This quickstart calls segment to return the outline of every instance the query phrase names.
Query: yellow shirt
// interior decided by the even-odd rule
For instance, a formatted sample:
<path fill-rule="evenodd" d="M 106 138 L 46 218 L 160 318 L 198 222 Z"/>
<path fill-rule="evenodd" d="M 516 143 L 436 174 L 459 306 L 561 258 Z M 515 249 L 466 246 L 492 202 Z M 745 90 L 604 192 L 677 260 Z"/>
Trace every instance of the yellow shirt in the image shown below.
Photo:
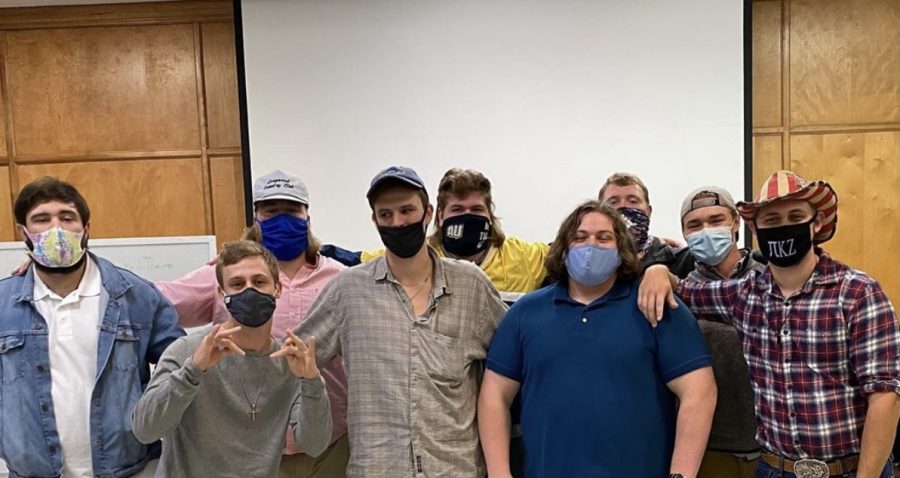
<path fill-rule="evenodd" d="M 541 242 L 528 242 L 515 237 L 507 237 L 500 248 L 491 247 L 480 266 L 506 301 L 513 301 L 523 294 L 537 289 L 543 281 L 547 272 L 543 263 L 549 251 L 549 245 Z M 367 262 L 384 255 L 384 249 L 373 251 L 362 251 L 360 257 L 362 262 Z M 438 247 L 436 250 L 441 257 L 446 255 L 442 248 Z"/>

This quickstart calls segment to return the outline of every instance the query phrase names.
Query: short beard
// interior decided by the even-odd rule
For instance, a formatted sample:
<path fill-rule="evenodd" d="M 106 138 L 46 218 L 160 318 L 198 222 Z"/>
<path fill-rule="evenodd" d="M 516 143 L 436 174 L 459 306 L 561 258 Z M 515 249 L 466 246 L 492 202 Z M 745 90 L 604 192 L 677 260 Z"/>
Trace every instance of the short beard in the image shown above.
<path fill-rule="evenodd" d="M 74 264 L 66 267 L 48 267 L 33 260 L 35 268 L 46 274 L 59 275 L 66 275 L 77 271 L 85 262 L 88 255 L 87 251 L 84 251 L 81 258 Z"/>

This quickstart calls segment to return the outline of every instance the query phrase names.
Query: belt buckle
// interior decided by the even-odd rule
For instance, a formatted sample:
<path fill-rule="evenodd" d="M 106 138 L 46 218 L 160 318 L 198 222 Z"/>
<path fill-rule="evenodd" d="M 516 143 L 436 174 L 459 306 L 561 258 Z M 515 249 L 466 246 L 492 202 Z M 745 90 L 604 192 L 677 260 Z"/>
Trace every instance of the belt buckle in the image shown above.
<path fill-rule="evenodd" d="M 797 478 L 827 478 L 829 475 L 829 469 L 827 464 L 823 461 L 812 459 L 802 459 L 794 462 L 794 473 Z"/>

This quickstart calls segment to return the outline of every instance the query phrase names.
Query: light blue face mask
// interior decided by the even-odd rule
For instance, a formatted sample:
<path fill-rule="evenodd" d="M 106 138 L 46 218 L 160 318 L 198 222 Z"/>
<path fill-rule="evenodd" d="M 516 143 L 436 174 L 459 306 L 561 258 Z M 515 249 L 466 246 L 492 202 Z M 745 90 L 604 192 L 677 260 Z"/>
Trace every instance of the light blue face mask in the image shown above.
<path fill-rule="evenodd" d="M 732 226 L 724 226 L 718 227 L 706 228 L 690 234 L 685 237 L 691 252 L 697 259 L 706 264 L 711 266 L 715 266 L 721 263 L 729 254 L 733 246 L 733 235 Z"/>
<path fill-rule="evenodd" d="M 580 284 L 587 286 L 595 286 L 604 282 L 613 276 L 621 263 L 621 258 L 616 248 L 606 248 L 591 244 L 570 247 L 565 262 L 567 271 L 570 277 Z"/>

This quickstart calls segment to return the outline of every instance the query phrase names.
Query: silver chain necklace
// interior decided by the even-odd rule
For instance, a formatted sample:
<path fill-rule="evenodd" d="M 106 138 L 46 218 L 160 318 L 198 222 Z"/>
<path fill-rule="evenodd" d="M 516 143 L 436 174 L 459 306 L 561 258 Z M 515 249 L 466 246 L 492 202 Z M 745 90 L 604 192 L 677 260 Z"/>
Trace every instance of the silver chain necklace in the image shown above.
<path fill-rule="evenodd" d="M 265 385 L 260 386 L 256 397 L 255 401 L 251 402 L 244 382 L 242 370 L 238 367 L 238 362 L 236 357 L 233 356 L 235 368 L 238 372 L 239 383 L 241 387 L 241 389 L 249 407 L 249 414 L 251 421 L 255 421 L 257 413 L 259 412 L 258 404 Z"/>

